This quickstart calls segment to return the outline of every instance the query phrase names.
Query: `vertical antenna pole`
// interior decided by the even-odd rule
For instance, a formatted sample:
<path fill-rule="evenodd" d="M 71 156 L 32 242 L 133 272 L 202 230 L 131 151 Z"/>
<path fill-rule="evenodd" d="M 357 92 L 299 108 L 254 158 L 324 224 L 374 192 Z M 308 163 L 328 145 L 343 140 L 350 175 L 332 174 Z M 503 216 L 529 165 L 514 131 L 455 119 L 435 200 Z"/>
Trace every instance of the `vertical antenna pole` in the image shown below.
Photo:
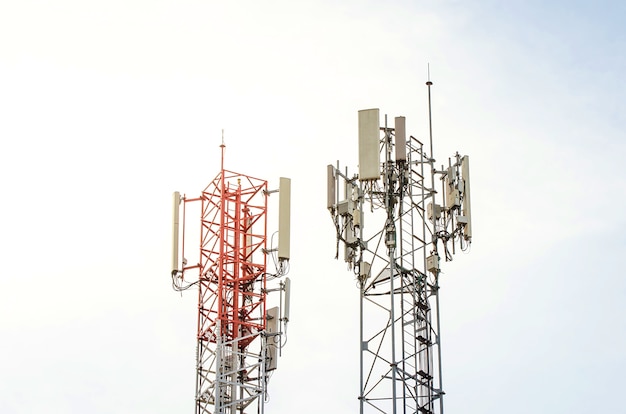
<path fill-rule="evenodd" d="M 428 66 L 428 79 L 426 83 L 426 84 L 428 88 L 428 105 L 429 123 L 429 127 L 430 149 L 430 154 L 431 158 L 435 158 L 433 156 L 433 145 L 432 126 L 432 122 L 431 99 L 431 87 L 433 84 L 431 80 L 430 79 L 430 74 L 429 63 Z"/>
<path fill-rule="evenodd" d="M 432 125 L 432 120 L 431 97 L 431 87 L 433 84 L 430 80 L 430 72 L 428 68 L 428 80 L 426 83 L 428 90 L 428 106 L 429 128 L 429 142 L 430 146 L 429 150 L 430 154 L 431 176 L 431 190 L 435 191 L 434 190 L 434 164 L 435 160 L 434 157 Z M 433 232 L 434 230 L 435 220 L 433 217 Z M 434 193 L 433 195 L 433 204 L 434 202 Z"/>
<path fill-rule="evenodd" d="M 433 144 L 432 121 L 431 94 L 431 87 L 433 84 L 430 79 L 430 70 L 428 64 L 428 80 L 426 83 L 428 90 L 428 106 L 429 128 L 429 140 L 430 146 L 429 163 L 431 167 L 431 184 L 432 200 L 433 206 L 435 203 L 435 189 L 434 182 L 435 176 L 434 161 L 435 163 Z M 432 222 L 433 228 L 432 241 L 434 253 L 437 253 L 437 246 L 436 223 L 436 218 L 433 214 Z"/>
<path fill-rule="evenodd" d="M 224 166 L 224 155 L 225 151 L 224 134 L 224 129 L 222 129 L 222 139 L 220 147 L 221 149 L 221 169 L 223 172 Z"/>
<path fill-rule="evenodd" d="M 440 319 L 439 304 L 439 270 L 437 269 L 435 276 L 435 284 L 434 288 L 435 292 L 437 325 L 438 361 L 438 381 L 440 413 L 443 414 L 443 402 L 442 369 L 441 363 L 442 361 L 441 352 L 442 354 L 441 341 Z M 428 64 L 428 80 L 426 83 L 428 90 L 428 103 L 429 125 L 429 129 L 431 168 L 431 188 L 433 192 L 432 203 L 435 204 L 434 181 L 435 172 L 434 169 L 434 162 L 432 124 L 431 88 L 433 84 L 430 78 L 430 70 Z M 436 217 L 433 213 L 433 237 L 432 237 L 434 252 L 437 253 Z"/>

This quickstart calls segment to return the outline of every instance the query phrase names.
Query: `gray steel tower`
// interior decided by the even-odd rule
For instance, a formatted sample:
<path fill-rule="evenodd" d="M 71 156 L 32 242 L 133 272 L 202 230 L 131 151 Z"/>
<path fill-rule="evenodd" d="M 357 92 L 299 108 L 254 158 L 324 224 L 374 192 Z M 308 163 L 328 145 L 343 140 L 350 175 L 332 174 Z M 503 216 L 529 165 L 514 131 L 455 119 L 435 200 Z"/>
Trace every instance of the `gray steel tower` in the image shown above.
<path fill-rule="evenodd" d="M 396 117 L 394 127 L 388 126 L 386 115 L 381 128 L 378 108 L 359 111 L 359 174 L 352 176 L 338 166 L 328 165 L 328 204 L 337 233 L 337 259 L 342 244 L 344 259 L 353 271 L 360 291 L 360 389 L 359 394 L 360 412 L 443 414 L 443 400 L 439 306 L 440 257 L 451 261 L 456 248 L 466 249 L 471 241 L 471 227 L 469 183 L 469 157 L 456 154 L 448 160 L 448 166 L 436 169 L 432 149 L 432 131 L 430 135 L 430 148 L 427 153 L 422 142 L 412 136 L 406 138 L 405 117 Z M 430 81 L 428 84 L 430 115 Z"/>

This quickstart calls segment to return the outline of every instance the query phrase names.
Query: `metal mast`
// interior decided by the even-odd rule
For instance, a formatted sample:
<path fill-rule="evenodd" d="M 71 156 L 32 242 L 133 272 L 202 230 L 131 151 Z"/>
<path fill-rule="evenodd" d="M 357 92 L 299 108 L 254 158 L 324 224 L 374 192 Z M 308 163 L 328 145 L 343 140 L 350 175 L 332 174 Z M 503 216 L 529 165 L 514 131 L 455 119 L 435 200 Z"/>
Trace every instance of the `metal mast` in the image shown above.
<path fill-rule="evenodd" d="M 222 141 L 222 169 L 197 198 L 180 197 L 179 193 L 174 193 L 174 247 L 172 279 L 175 290 L 184 290 L 194 285 L 198 287 L 198 307 L 195 408 L 195 414 L 208 414 L 263 413 L 265 394 L 270 371 L 274 370 L 283 326 L 288 320 L 288 314 L 284 315 L 275 308 L 267 309 L 268 292 L 275 291 L 284 291 L 288 302 L 288 278 L 275 289 L 268 289 L 267 281 L 286 274 L 288 254 L 278 258 L 279 267 L 274 275 L 267 272 L 267 255 L 277 251 L 267 247 L 267 199 L 269 194 L 267 181 L 225 169 L 223 164 L 224 146 Z M 198 263 L 188 266 L 185 257 L 185 238 L 184 215 L 186 205 L 192 202 L 200 202 L 201 215 L 199 236 L 200 248 Z M 183 201 L 182 268 L 178 261 L 177 205 Z M 192 283 L 185 282 L 185 272 L 198 269 L 198 280 Z M 288 225 L 278 239 L 288 240 Z M 281 188 L 290 186 L 288 179 L 281 179 Z M 284 189 L 288 196 L 289 188 Z"/>
<path fill-rule="evenodd" d="M 337 232 L 337 250 L 343 242 L 344 259 L 353 270 L 358 283 L 360 295 L 360 388 L 359 393 L 360 413 L 443 413 L 443 395 L 441 375 L 441 347 L 439 313 L 439 250 L 443 248 L 446 260 L 451 260 L 450 246 L 454 252 L 455 241 L 465 250 L 471 239 L 471 226 L 469 214 L 469 174 L 467 157 L 463 157 L 463 167 L 458 153 L 447 171 L 435 171 L 432 150 L 427 154 L 421 141 L 411 136 L 406 138 L 405 117 L 396 117 L 394 128 L 388 126 L 386 115 L 383 128 L 379 126 L 379 109 L 359 111 L 359 174 L 351 177 L 333 165 L 328 165 L 328 204 Z M 453 192 L 456 198 L 442 205 L 436 203 L 437 192 L 434 187 L 436 178 L 442 181 L 444 193 Z M 372 234 L 364 228 L 375 228 Z M 343 199 L 339 196 L 343 185 Z"/>

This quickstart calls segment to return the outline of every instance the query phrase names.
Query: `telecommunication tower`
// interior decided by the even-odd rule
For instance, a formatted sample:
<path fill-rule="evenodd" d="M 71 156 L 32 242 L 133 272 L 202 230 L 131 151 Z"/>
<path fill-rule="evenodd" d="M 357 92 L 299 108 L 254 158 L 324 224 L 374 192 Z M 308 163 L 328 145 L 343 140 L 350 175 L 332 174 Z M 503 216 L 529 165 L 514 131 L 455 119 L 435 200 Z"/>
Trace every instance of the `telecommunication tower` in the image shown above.
<path fill-rule="evenodd" d="M 469 157 L 456 154 L 450 158 L 446 167 L 436 168 L 433 153 L 429 80 L 428 85 L 429 127 L 429 148 L 413 136 L 406 137 L 406 121 L 404 117 L 396 117 L 392 128 L 384 116 L 384 127 L 380 126 L 379 109 L 361 110 L 358 115 L 359 157 L 358 174 L 351 176 L 338 165 L 328 165 L 328 206 L 336 229 L 337 259 L 342 245 L 344 259 L 355 275 L 360 293 L 360 389 L 359 394 L 360 412 L 443 414 L 443 398 L 439 301 L 440 258 L 450 261 L 457 248 L 465 250 L 470 246 L 472 234 L 470 204 Z"/>
<path fill-rule="evenodd" d="M 269 190 L 267 181 L 224 169 L 224 144 L 222 139 L 221 170 L 197 198 L 189 198 L 176 191 L 173 195 L 172 283 L 175 290 L 182 291 L 194 286 L 198 287 L 198 307 L 195 408 L 195 414 L 227 414 L 264 413 L 264 409 L 268 380 L 277 366 L 277 360 L 284 342 L 289 313 L 290 278 L 277 280 L 288 273 L 290 252 L 290 178 L 280 178 L 279 190 Z M 197 254 L 197 263 L 192 263 L 186 257 L 185 245 L 189 236 L 186 232 L 186 208 L 192 203 L 198 203 L 200 207 L 199 245 L 194 245 L 191 254 Z M 278 246 L 268 248 L 267 227 L 268 196 L 279 191 L 279 215 Z M 268 308 L 268 295 L 273 292 L 279 292 L 279 306 Z M 273 258 L 274 273 L 268 271 L 268 257 Z M 178 232 L 182 223 L 182 235 Z"/>

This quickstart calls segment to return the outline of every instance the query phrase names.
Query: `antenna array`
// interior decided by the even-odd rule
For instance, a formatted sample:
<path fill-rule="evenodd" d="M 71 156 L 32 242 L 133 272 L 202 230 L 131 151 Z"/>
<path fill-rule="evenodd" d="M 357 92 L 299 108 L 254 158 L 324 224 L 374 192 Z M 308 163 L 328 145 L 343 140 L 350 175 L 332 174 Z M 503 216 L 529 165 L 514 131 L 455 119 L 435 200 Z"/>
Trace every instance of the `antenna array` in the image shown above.
<path fill-rule="evenodd" d="M 446 261 L 451 260 L 457 246 L 464 250 L 471 244 L 471 222 L 469 188 L 469 157 L 456 155 L 450 158 L 447 168 L 435 169 L 435 160 L 432 156 L 432 137 L 429 153 L 423 143 L 411 135 L 407 140 L 405 118 L 396 116 L 393 128 L 388 125 L 386 115 L 384 126 L 379 125 L 379 109 L 359 110 L 359 174 L 353 176 L 341 171 L 339 164 L 327 166 L 328 186 L 328 207 L 336 229 L 337 259 L 343 245 L 343 258 L 355 275 L 360 292 L 360 412 L 407 413 L 443 413 L 443 391 L 441 375 L 441 348 L 439 304 L 440 251 Z M 435 180 L 441 181 L 443 197 L 438 196 Z"/>

